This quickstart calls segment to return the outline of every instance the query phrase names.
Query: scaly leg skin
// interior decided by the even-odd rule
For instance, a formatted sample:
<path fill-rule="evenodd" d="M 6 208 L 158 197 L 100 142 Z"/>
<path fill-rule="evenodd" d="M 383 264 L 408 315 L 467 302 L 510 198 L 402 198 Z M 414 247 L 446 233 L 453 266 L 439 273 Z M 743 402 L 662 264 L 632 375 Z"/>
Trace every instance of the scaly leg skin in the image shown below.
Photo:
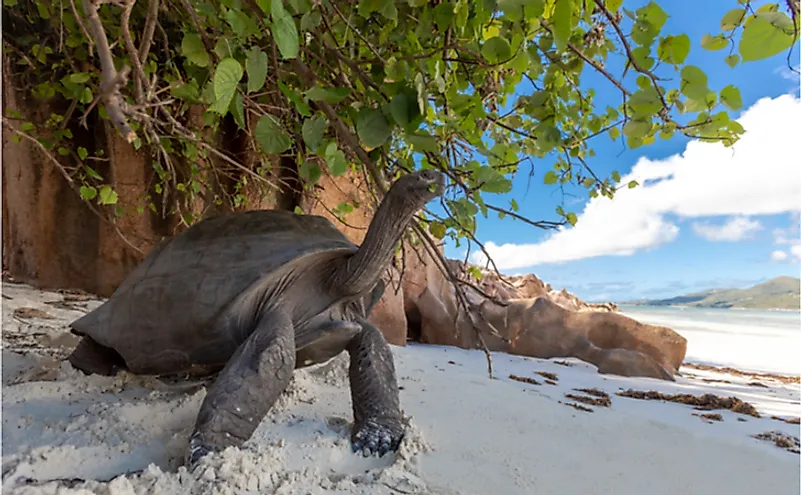
<path fill-rule="evenodd" d="M 397 451 L 404 436 L 404 428 L 393 357 L 390 348 L 380 331 L 368 322 L 362 320 L 362 331 L 350 343 L 348 347 L 350 358 L 349 378 L 354 416 L 354 425 L 351 438 L 353 451 L 366 456 L 378 453 L 380 457 L 391 451 Z"/>
<path fill-rule="evenodd" d="M 295 366 L 295 351 L 293 326 L 288 316 L 279 312 L 267 312 L 262 314 L 252 334 L 241 344 L 208 390 L 197 417 L 195 428 L 190 438 L 185 461 L 190 468 L 201 458 L 210 452 L 220 451 L 229 446 L 239 446 L 247 440 L 290 382 Z"/>

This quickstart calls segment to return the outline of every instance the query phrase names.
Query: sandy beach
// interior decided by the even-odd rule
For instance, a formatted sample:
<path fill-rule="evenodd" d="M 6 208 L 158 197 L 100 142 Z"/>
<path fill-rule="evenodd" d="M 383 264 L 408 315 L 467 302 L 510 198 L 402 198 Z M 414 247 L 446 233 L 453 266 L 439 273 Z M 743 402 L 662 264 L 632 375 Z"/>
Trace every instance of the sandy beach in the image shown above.
<path fill-rule="evenodd" d="M 414 344 L 393 348 L 401 391 L 401 401 L 410 426 L 400 452 L 381 458 L 361 458 L 350 452 L 349 433 L 351 417 L 345 354 L 323 365 L 296 372 L 290 387 L 244 447 L 206 457 L 191 473 L 180 466 L 188 435 L 206 390 L 199 383 L 168 382 L 124 373 L 116 377 L 85 376 L 60 360 L 76 339 L 66 332 L 67 323 L 100 303 L 79 296 L 37 291 L 20 285 L 3 284 L 2 488 L 8 494 L 374 494 L 677 494 L 797 494 L 799 489 L 798 418 L 801 414 L 799 382 L 685 367 L 675 383 L 598 374 L 593 366 L 574 360 L 543 360 L 493 353 L 494 379 L 489 378 L 483 352 Z M 725 410 L 699 410 L 688 404 L 620 396 L 626 391 L 735 397 L 754 406 L 757 416 Z"/>

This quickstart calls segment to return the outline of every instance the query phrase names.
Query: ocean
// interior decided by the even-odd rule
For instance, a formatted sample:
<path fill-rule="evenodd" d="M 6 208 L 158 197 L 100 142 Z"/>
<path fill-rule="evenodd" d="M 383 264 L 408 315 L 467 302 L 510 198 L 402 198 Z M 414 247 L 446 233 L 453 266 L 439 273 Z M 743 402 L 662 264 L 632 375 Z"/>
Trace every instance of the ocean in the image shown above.
<path fill-rule="evenodd" d="M 718 366 L 729 366 L 746 371 L 801 375 L 801 312 L 795 311 L 745 310 L 727 309 L 660 307 L 620 305 L 621 311 L 626 315 L 639 321 L 669 327 L 688 339 L 685 362 Z"/>

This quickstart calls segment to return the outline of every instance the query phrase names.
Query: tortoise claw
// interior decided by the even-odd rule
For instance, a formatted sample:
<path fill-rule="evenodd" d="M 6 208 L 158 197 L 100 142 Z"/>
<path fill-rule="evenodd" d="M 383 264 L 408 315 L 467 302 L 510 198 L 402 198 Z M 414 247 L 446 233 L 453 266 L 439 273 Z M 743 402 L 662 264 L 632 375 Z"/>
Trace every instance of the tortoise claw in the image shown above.
<path fill-rule="evenodd" d="M 386 453 L 397 451 L 404 436 L 402 425 L 392 423 L 388 424 L 380 423 L 374 420 L 370 420 L 360 425 L 355 426 L 352 436 L 352 450 L 356 453 L 360 452 L 365 458 L 377 453 L 379 457 L 383 457 Z"/>
<path fill-rule="evenodd" d="M 185 456 L 185 464 L 187 468 L 191 470 L 198 462 L 201 459 L 215 450 L 204 442 L 199 432 L 195 432 L 190 438 L 187 450 Z"/>

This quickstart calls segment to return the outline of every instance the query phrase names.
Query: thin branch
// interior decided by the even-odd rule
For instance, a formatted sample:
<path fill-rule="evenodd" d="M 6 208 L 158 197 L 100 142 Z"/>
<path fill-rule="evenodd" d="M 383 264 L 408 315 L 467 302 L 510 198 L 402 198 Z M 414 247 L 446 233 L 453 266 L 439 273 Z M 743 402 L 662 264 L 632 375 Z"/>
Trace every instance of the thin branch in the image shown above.
<path fill-rule="evenodd" d="M 129 26 L 130 16 L 137 0 L 125 0 L 123 11 L 121 18 L 121 29 L 126 49 L 131 60 L 134 66 L 137 77 L 134 78 L 135 94 L 135 99 L 138 105 L 144 104 L 143 84 L 147 84 L 147 79 L 137 50 L 133 42 Z"/>
<path fill-rule="evenodd" d="M 92 31 L 100 60 L 102 74 L 99 88 L 100 96 L 106 107 L 109 119 L 119 131 L 129 144 L 136 139 L 137 135 L 130 126 L 124 111 L 125 102 L 120 92 L 120 88 L 126 84 L 129 71 L 129 67 L 123 67 L 120 71 L 116 70 L 111 52 L 102 22 L 99 16 L 98 10 L 100 3 L 104 0 L 83 0 L 83 6 L 88 16 L 87 20 Z"/>
<path fill-rule="evenodd" d="M 370 50 L 379 60 L 383 65 L 386 65 L 386 61 L 381 57 L 376 49 L 358 30 L 353 27 L 337 6 L 335 2 L 330 2 L 331 6 L 339 17 L 345 22 L 346 26 L 354 32 L 367 46 Z"/>
<path fill-rule="evenodd" d="M 82 17 L 78 12 L 77 8 L 73 0 L 69 0 L 72 12 L 76 21 L 84 35 L 88 41 L 88 48 L 89 56 L 92 57 L 94 56 L 94 42 L 85 25 Z"/>
<path fill-rule="evenodd" d="M 149 55 L 149 54 L 155 31 L 155 29 L 158 19 L 158 13 L 160 5 L 160 0 L 149 0 L 148 4 L 148 8 L 145 26 L 143 31 L 139 49 L 139 59 L 145 64 Z"/>

